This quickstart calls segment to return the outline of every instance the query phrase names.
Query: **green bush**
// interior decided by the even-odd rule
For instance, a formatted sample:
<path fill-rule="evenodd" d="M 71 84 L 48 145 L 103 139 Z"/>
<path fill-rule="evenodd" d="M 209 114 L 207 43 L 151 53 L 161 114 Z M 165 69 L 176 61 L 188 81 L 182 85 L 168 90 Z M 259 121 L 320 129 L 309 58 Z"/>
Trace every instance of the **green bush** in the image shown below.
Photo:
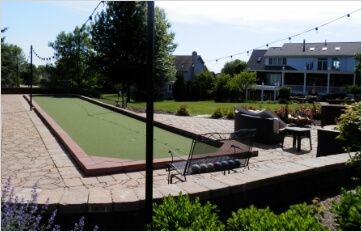
<path fill-rule="evenodd" d="M 355 192 L 347 192 L 346 189 L 342 188 L 342 198 L 341 202 L 332 201 L 333 207 L 331 211 L 337 215 L 335 221 L 337 225 L 337 229 L 348 231 L 361 231 L 361 189 L 358 185 Z"/>
<path fill-rule="evenodd" d="M 215 118 L 215 119 L 223 117 L 223 113 L 222 113 L 220 108 L 217 108 L 213 114 L 212 113 L 211 118 Z"/>
<path fill-rule="evenodd" d="M 161 205 L 153 204 L 153 210 L 154 214 L 153 217 L 152 228 L 153 230 L 182 231 L 188 230 L 197 231 L 217 231 L 224 230 L 225 228 L 224 224 L 220 221 L 217 215 L 217 206 L 208 202 L 203 206 L 200 204 L 198 196 L 193 203 L 190 199 L 188 195 L 184 195 L 180 192 L 178 197 L 176 199 L 170 195 L 163 197 L 163 202 Z"/>
<path fill-rule="evenodd" d="M 249 208 L 245 209 L 240 209 L 236 212 L 232 212 L 232 217 L 227 219 L 227 229 L 233 231 L 260 231 L 271 230 L 276 227 L 277 221 L 277 217 L 268 207 L 264 209 L 258 209 L 254 206 L 252 204 Z"/>
<path fill-rule="evenodd" d="M 234 119 L 235 117 L 235 111 L 232 109 L 231 109 L 227 111 L 226 115 L 227 119 Z"/>
<path fill-rule="evenodd" d="M 292 89 L 289 87 L 282 87 L 278 89 L 279 97 L 280 99 L 284 99 L 289 100 L 290 98 L 291 92 L 292 94 Z"/>
<path fill-rule="evenodd" d="M 352 164 L 356 164 L 360 166 L 361 158 L 361 106 L 361 102 L 354 103 L 344 111 L 346 112 L 340 116 L 338 124 L 338 128 L 340 131 L 340 135 L 337 136 L 337 139 L 340 139 L 346 142 L 347 145 L 344 148 L 346 152 L 357 151 L 351 158 L 348 162 Z"/>
<path fill-rule="evenodd" d="M 176 114 L 176 115 L 181 116 L 190 116 L 191 112 L 190 111 L 186 105 L 181 105 L 178 109 L 177 107 Z"/>
<path fill-rule="evenodd" d="M 313 230 L 329 230 L 329 228 L 324 226 L 316 219 L 315 215 L 317 211 L 314 206 L 309 206 L 305 203 L 302 204 L 292 205 L 286 212 L 279 215 L 274 214 L 268 207 L 264 209 L 256 209 L 253 205 L 246 209 L 239 209 L 236 213 L 232 211 L 232 217 L 227 220 L 227 229 L 235 231 L 237 230 L 250 231 L 259 231 L 282 230 L 287 230 L 291 231 L 300 230 L 308 231 Z"/>

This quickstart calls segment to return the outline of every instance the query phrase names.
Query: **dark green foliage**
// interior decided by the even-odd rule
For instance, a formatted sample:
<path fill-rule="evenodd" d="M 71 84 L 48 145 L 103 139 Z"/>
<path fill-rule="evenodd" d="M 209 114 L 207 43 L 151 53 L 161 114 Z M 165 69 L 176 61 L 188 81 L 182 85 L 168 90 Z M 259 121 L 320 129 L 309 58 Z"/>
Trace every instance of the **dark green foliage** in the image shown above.
<path fill-rule="evenodd" d="M 278 89 L 279 97 L 280 99 L 284 99 L 289 100 L 292 92 L 292 89 L 289 87 L 282 87 Z"/>
<path fill-rule="evenodd" d="M 198 89 L 199 95 L 198 101 L 199 100 L 207 100 L 211 99 L 210 97 L 210 93 L 213 85 L 214 79 L 214 78 L 210 72 L 205 68 L 204 70 L 197 75 L 195 80 L 194 81 L 194 85 L 196 85 Z"/>
<path fill-rule="evenodd" d="M 94 64 L 99 72 L 106 76 L 109 83 L 123 83 L 127 88 L 128 93 L 131 85 L 134 86 L 134 97 L 136 101 L 146 101 L 146 81 L 147 75 L 146 71 L 147 51 L 147 2 L 119 1 L 112 2 L 107 2 L 107 9 L 98 14 L 94 23 L 92 32 L 92 39 L 94 48 L 97 53 L 92 59 Z M 175 33 L 169 31 L 171 24 L 167 21 L 165 11 L 156 6 L 154 19 L 155 29 L 154 34 L 155 39 L 154 48 L 154 77 L 153 81 L 154 91 L 154 100 L 162 100 L 164 96 L 164 85 L 169 81 L 174 81 L 176 71 L 173 65 L 174 58 L 171 56 L 177 45 L 173 41 Z"/>
<path fill-rule="evenodd" d="M 221 110 L 220 108 L 217 108 L 213 114 L 212 113 L 211 118 L 217 119 L 226 116 L 227 119 L 234 119 L 235 117 L 235 113 L 233 109 L 225 109 Z"/>
<path fill-rule="evenodd" d="M 224 102 L 229 101 L 230 93 L 228 83 L 231 77 L 229 74 L 219 74 L 214 82 L 212 90 L 215 96 L 215 101 L 218 102 Z"/>
<path fill-rule="evenodd" d="M 347 192 L 346 189 L 342 188 L 342 198 L 341 202 L 332 201 L 333 207 L 332 212 L 337 214 L 335 221 L 337 224 L 337 229 L 347 231 L 361 231 L 361 190 L 358 185 L 355 192 Z"/>
<path fill-rule="evenodd" d="M 237 230 L 250 231 L 256 231 L 285 230 L 289 231 L 302 230 L 302 231 L 329 230 L 329 228 L 322 225 L 318 222 L 315 216 L 316 211 L 314 210 L 314 206 L 309 206 L 305 203 L 302 204 L 292 205 L 286 212 L 279 215 L 274 214 L 268 207 L 264 209 L 256 209 L 253 205 L 246 209 L 239 209 L 236 213 L 232 211 L 232 217 L 227 220 L 227 229 L 235 231 Z"/>
<path fill-rule="evenodd" d="M 16 45 L 4 43 L 2 38 L 1 47 L 1 87 L 18 87 L 22 83 L 22 79 L 25 80 L 29 80 L 29 74 L 26 72 L 30 65 L 27 65 L 25 56 L 21 48 Z M 37 82 L 36 81 L 36 77 L 35 73 L 36 69 L 34 67 L 33 83 Z M 6 29 L 5 27 L 4 33 Z"/>
<path fill-rule="evenodd" d="M 55 50 L 56 66 L 52 69 L 50 69 L 51 73 L 51 77 L 56 79 L 59 82 L 66 80 L 70 80 L 73 86 L 80 88 L 89 88 L 93 84 L 97 83 L 89 83 L 88 79 L 92 77 L 90 70 L 89 62 L 89 58 L 92 53 L 93 55 L 93 49 L 89 33 L 90 27 L 81 27 L 83 28 L 76 27 L 73 32 L 68 33 L 62 32 L 58 34 L 56 39 L 54 42 L 50 42 L 49 46 Z"/>
<path fill-rule="evenodd" d="M 235 113 L 234 109 L 230 109 L 226 112 L 224 112 L 224 115 L 226 115 L 227 119 L 234 119 L 235 117 Z"/>
<path fill-rule="evenodd" d="M 337 139 L 340 139 L 346 142 L 347 145 L 343 148 L 348 152 L 353 151 L 357 151 L 351 158 L 348 163 L 355 165 L 359 167 L 359 171 L 360 173 L 361 158 L 361 102 L 356 102 L 346 109 L 344 114 L 341 115 L 338 124 L 338 128 L 340 131 L 340 135 L 337 136 Z M 361 176 L 359 172 L 358 178 Z"/>
<path fill-rule="evenodd" d="M 226 74 L 228 74 L 232 76 L 241 72 L 244 71 L 245 68 L 247 63 L 244 61 L 238 60 L 240 59 L 235 59 L 235 60 L 225 63 L 223 69 L 222 67 L 221 73 Z"/>
<path fill-rule="evenodd" d="M 198 197 L 196 197 L 195 201 L 191 201 L 188 195 L 183 195 L 180 191 L 179 196 L 175 198 L 170 195 L 163 198 L 163 203 L 160 205 L 154 204 L 153 209 L 154 214 L 153 217 L 153 221 L 152 230 L 183 231 L 189 230 L 194 231 L 217 231 L 224 230 L 225 228 L 224 224 L 220 221 L 216 213 L 217 211 L 217 205 L 212 205 L 209 201 L 204 205 L 201 204 Z"/>
<path fill-rule="evenodd" d="M 215 119 L 223 117 L 223 113 L 222 113 L 220 108 L 217 108 L 213 114 L 212 113 L 211 118 L 215 118 Z"/>
<path fill-rule="evenodd" d="M 186 105 L 181 105 L 178 109 L 177 107 L 176 114 L 176 115 L 181 116 L 190 116 L 191 112 L 190 111 Z"/>
<path fill-rule="evenodd" d="M 184 101 L 187 99 L 186 84 L 184 78 L 182 74 L 178 74 L 176 77 L 176 80 L 174 84 L 173 91 L 173 97 L 175 101 Z"/>

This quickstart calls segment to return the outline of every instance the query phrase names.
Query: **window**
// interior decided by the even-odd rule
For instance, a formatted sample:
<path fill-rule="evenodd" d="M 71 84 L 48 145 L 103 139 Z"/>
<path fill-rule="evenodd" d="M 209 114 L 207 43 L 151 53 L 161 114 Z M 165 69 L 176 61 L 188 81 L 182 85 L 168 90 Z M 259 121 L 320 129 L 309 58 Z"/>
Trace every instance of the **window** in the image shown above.
<path fill-rule="evenodd" d="M 307 63 L 306 66 L 306 70 L 313 70 L 314 64 L 312 60 L 311 62 Z"/>
<path fill-rule="evenodd" d="M 168 92 L 171 93 L 173 88 L 173 84 L 168 84 Z"/>
<path fill-rule="evenodd" d="M 262 57 L 260 55 L 257 59 L 257 63 L 260 63 L 262 59 Z"/>
<path fill-rule="evenodd" d="M 316 48 L 312 47 L 311 46 L 310 51 L 314 51 L 315 49 Z"/>
<path fill-rule="evenodd" d="M 323 47 L 322 50 L 323 51 L 327 51 L 327 47 Z"/>
<path fill-rule="evenodd" d="M 340 49 L 340 47 L 335 47 L 335 51 L 339 51 Z"/>
<path fill-rule="evenodd" d="M 269 58 L 269 65 L 286 65 L 287 63 L 286 58 Z"/>
<path fill-rule="evenodd" d="M 332 61 L 332 69 L 336 71 L 339 71 L 340 69 L 340 62 L 337 58 L 333 58 Z"/>
<path fill-rule="evenodd" d="M 327 70 L 327 68 L 328 60 L 325 58 L 319 58 L 318 61 L 318 70 Z"/>

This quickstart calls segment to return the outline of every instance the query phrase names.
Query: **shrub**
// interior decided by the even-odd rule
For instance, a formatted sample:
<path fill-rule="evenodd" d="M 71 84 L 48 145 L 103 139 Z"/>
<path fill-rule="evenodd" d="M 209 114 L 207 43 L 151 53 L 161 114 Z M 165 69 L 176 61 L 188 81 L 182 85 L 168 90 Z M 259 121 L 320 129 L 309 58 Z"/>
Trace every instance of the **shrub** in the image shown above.
<path fill-rule="evenodd" d="M 223 113 L 221 112 L 220 108 L 217 108 L 213 114 L 212 113 L 211 118 L 215 118 L 215 119 L 223 117 Z"/>
<path fill-rule="evenodd" d="M 337 229 L 348 231 L 361 231 L 361 189 L 358 185 L 355 192 L 347 192 L 346 189 L 342 188 L 342 198 L 341 202 L 332 201 L 332 208 L 331 212 L 337 214 L 335 221 L 337 225 Z"/>
<path fill-rule="evenodd" d="M 198 196 L 193 203 L 190 199 L 188 195 L 184 195 L 180 192 L 177 198 L 175 198 L 170 195 L 163 197 L 163 203 L 160 205 L 154 204 L 153 206 L 154 216 L 153 214 L 152 230 L 162 230 L 175 231 L 186 230 L 199 231 L 204 230 L 213 231 L 224 230 L 225 228 L 224 224 L 218 219 L 217 213 L 217 206 L 208 202 L 203 206 L 200 204 Z"/>
<path fill-rule="evenodd" d="M 37 202 L 37 183 L 34 184 L 31 191 L 31 199 L 27 202 L 23 199 L 19 201 L 18 197 L 14 195 L 14 188 L 11 188 L 11 177 L 9 177 L 4 185 L 3 184 L 1 199 L 1 230 L 12 231 L 21 231 L 28 230 L 32 231 L 43 230 L 53 230 L 57 231 L 61 229 L 60 225 L 54 225 L 54 221 L 56 216 L 57 210 L 53 211 L 53 212 L 48 220 L 44 219 L 44 214 L 48 209 L 47 203 L 40 208 Z M 85 217 L 81 217 L 78 223 L 75 223 L 73 230 L 78 231 L 83 230 L 85 225 L 84 222 Z M 98 228 L 96 225 L 93 230 L 97 230 Z"/>
<path fill-rule="evenodd" d="M 191 112 L 190 114 L 190 111 L 186 105 L 181 105 L 178 109 L 177 107 L 176 114 L 176 115 L 181 116 L 190 116 Z"/>
<path fill-rule="evenodd" d="M 274 110 L 275 115 L 276 115 L 283 120 L 283 121 L 288 122 L 288 115 L 293 113 L 292 112 L 292 111 L 288 106 L 287 104 L 286 106 L 284 106 L 280 108 Z"/>
<path fill-rule="evenodd" d="M 278 89 L 279 97 L 279 98 L 284 99 L 285 99 L 289 100 L 290 98 L 291 92 L 292 94 L 292 89 L 289 87 L 282 87 Z"/>
<path fill-rule="evenodd" d="M 227 119 L 234 119 L 235 117 L 235 111 L 233 109 L 229 109 L 226 114 Z"/>
<path fill-rule="evenodd" d="M 233 231 L 258 231 L 273 230 L 274 226 L 277 222 L 277 217 L 268 207 L 264 209 L 258 209 L 254 206 L 252 204 L 249 208 L 245 209 L 240 209 L 236 212 L 232 212 L 232 217 L 227 219 L 227 229 Z"/>
<path fill-rule="evenodd" d="M 345 113 L 341 115 L 338 124 L 338 128 L 340 131 L 340 135 L 337 136 L 337 139 L 340 139 L 346 142 L 348 144 L 343 148 L 348 152 L 355 150 L 358 150 L 353 157 L 347 162 L 353 164 L 358 164 L 360 167 L 361 155 L 361 151 L 360 153 L 361 147 L 361 102 L 353 103 L 353 104 L 345 110 Z"/>
<path fill-rule="evenodd" d="M 255 231 L 283 230 L 295 231 L 296 230 L 302 230 L 306 231 L 311 230 L 328 230 L 329 228 L 322 225 L 318 222 L 315 216 L 317 210 L 315 210 L 315 206 L 309 206 L 305 203 L 302 204 L 292 205 L 286 212 L 279 215 L 275 215 L 268 207 L 264 209 L 256 209 L 253 205 L 246 209 L 239 209 L 236 213 L 234 212 L 232 213 L 232 217 L 227 220 L 227 228 L 234 231 L 238 230 Z"/>

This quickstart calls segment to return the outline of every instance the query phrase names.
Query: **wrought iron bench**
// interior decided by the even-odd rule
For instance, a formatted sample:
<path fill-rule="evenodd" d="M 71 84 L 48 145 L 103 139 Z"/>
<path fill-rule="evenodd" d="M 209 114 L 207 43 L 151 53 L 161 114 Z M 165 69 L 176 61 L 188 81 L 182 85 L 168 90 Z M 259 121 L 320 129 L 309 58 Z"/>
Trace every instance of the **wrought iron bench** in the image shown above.
<path fill-rule="evenodd" d="M 183 156 L 172 150 L 170 151 L 172 159 L 170 163 L 169 162 L 167 167 L 168 175 L 168 184 L 172 183 L 173 177 L 176 177 L 182 181 L 183 181 L 178 175 L 183 176 L 185 182 L 187 174 L 188 175 L 206 172 L 217 171 L 221 171 L 225 173 L 240 167 L 249 167 L 249 159 L 253 154 L 252 150 L 256 131 L 255 129 L 242 129 L 231 133 L 217 133 L 217 132 L 198 135 L 193 139 L 191 146 L 190 151 L 188 156 Z"/>

